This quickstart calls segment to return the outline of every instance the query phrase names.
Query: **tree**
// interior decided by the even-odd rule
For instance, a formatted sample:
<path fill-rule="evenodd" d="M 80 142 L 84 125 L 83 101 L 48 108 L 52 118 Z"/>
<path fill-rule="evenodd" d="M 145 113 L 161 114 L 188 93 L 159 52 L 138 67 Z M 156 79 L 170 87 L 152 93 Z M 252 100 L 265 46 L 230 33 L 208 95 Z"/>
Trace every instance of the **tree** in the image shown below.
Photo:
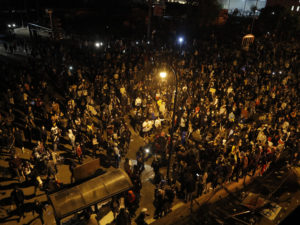
<path fill-rule="evenodd" d="M 197 26 L 197 27 L 210 25 L 215 22 L 220 13 L 221 7 L 220 3 L 216 0 L 187 0 L 187 11 L 186 16 L 188 24 L 193 24 Z"/>
<path fill-rule="evenodd" d="M 262 9 L 261 13 L 259 17 L 259 22 L 260 26 L 265 32 L 269 31 L 272 32 L 281 33 L 285 33 L 286 37 L 290 35 L 296 35 L 296 32 L 299 32 L 300 28 L 300 23 L 299 16 L 296 15 L 290 12 L 290 10 L 281 6 L 274 6 L 272 7 L 267 7 L 263 9 Z"/>

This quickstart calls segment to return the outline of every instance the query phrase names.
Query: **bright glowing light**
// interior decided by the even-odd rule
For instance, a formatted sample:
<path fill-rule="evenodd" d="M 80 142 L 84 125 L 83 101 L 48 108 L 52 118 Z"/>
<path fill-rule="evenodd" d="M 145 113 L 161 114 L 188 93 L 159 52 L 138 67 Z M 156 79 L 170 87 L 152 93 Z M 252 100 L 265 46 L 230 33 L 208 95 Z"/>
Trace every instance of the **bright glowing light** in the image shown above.
<path fill-rule="evenodd" d="M 74 68 L 71 66 L 69 66 L 69 70 L 72 70 Z"/>
<path fill-rule="evenodd" d="M 147 44 L 150 44 L 150 41 L 147 41 Z"/>
<path fill-rule="evenodd" d="M 183 37 L 179 37 L 178 40 L 178 41 L 180 44 L 183 43 L 183 39 L 184 41 Z"/>
<path fill-rule="evenodd" d="M 160 76 L 161 78 L 165 78 L 167 75 L 167 73 L 165 72 L 160 72 Z"/>
<path fill-rule="evenodd" d="M 9 23 L 8 25 L 9 29 L 11 26 Z"/>
<path fill-rule="evenodd" d="M 279 71 L 279 74 L 282 74 L 282 71 Z"/>
<path fill-rule="evenodd" d="M 273 15 L 276 13 L 273 11 L 272 14 Z"/>
<path fill-rule="evenodd" d="M 102 46 L 103 46 L 103 42 L 95 42 L 95 47 L 98 48 Z"/>
<path fill-rule="evenodd" d="M 16 24 L 12 24 L 13 27 L 16 27 Z"/>
<path fill-rule="evenodd" d="M 140 42 L 136 41 L 136 45 L 140 44 L 138 43 Z"/>
<path fill-rule="evenodd" d="M 275 75 L 275 72 L 272 72 L 273 75 Z"/>
<path fill-rule="evenodd" d="M 145 148 L 145 152 L 148 153 L 151 151 L 147 148 L 146 150 Z"/>

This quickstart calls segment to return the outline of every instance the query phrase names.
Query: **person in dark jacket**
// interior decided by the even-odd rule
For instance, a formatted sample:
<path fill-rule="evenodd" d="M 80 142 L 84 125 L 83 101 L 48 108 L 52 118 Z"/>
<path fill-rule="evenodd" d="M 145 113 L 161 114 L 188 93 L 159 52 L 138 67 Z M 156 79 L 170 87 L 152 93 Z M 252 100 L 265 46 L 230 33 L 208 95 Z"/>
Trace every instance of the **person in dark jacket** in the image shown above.
<path fill-rule="evenodd" d="M 22 168 L 22 160 L 15 154 L 14 154 L 12 159 L 9 162 L 10 167 L 13 171 L 14 173 L 13 175 L 18 177 L 19 181 L 21 181 L 21 177 L 23 177 Z"/>
<path fill-rule="evenodd" d="M 13 191 L 12 192 L 10 196 L 11 196 L 12 204 L 13 202 L 16 206 L 16 210 L 19 216 L 18 222 L 19 221 L 21 217 L 25 218 L 24 211 L 24 192 L 20 189 L 16 187 L 18 186 L 15 186 Z"/>
<path fill-rule="evenodd" d="M 46 210 L 44 205 L 40 202 L 37 200 L 35 200 L 33 209 L 32 213 L 34 216 L 34 213 L 37 213 L 39 218 L 40 218 L 42 224 L 44 224 L 43 213 L 44 210 Z"/>
<path fill-rule="evenodd" d="M 110 204 L 110 208 L 113 213 L 114 219 L 116 219 L 116 215 L 119 211 L 120 203 L 118 198 L 114 197 L 113 197 L 111 202 Z"/>
<path fill-rule="evenodd" d="M 185 201 L 187 202 L 192 200 L 192 194 L 195 190 L 195 180 L 193 176 L 190 172 L 186 172 L 184 177 L 185 179 L 185 188 L 186 186 L 185 191 Z"/>
<path fill-rule="evenodd" d="M 126 208 L 122 208 L 121 207 L 120 212 L 116 218 L 116 223 L 114 224 L 119 225 L 131 225 L 131 222 L 129 214 L 125 209 Z"/>
<path fill-rule="evenodd" d="M 175 186 L 171 186 L 171 187 L 168 186 L 165 190 L 164 205 L 163 207 L 164 215 L 169 214 L 167 213 L 171 212 L 171 207 L 174 200 L 176 194 L 175 190 Z"/>
<path fill-rule="evenodd" d="M 24 146 L 22 138 L 22 134 L 21 130 L 17 127 L 14 129 L 12 130 L 14 130 L 15 142 L 15 146 L 20 148 L 22 151 L 23 154 L 24 152 Z"/>
<path fill-rule="evenodd" d="M 155 192 L 155 196 L 154 203 L 153 203 L 155 208 L 154 217 L 154 219 L 158 219 L 158 218 L 162 217 L 163 210 L 164 196 L 164 190 L 162 189 L 157 189 Z"/>
<path fill-rule="evenodd" d="M 146 216 L 149 216 L 149 214 L 147 214 L 147 208 L 143 208 L 141 211 L 141 212 L 137 218 L 135 220 L 136 224 L 139 225 L 145 225 L 149 224 L 145 221 Z"/>
<path fill-rule="evenodd" d="M 39 129 L 39 140 L 43 142 L 43 144 L 46 148 L 47 144 L 46 146 L 47 143 L 48 137 L 47 131 L 44 125 Z"/>

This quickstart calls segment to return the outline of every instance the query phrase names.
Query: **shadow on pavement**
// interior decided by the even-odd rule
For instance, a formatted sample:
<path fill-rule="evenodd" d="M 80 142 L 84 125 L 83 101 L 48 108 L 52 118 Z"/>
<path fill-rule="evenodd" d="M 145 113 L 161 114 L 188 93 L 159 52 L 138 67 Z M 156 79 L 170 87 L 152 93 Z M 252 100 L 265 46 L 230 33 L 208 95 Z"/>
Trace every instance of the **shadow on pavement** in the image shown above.
<path fill-rule="evenodd" d="M 24 225 L 29 225 L 34 221 L 37 219 L 39 219 L 38 215 L 37 217 L 34 218 L 27 223 L 22 224 Z"/>
<path fill-rule="evenodd" d="M 18 186 L 20 188 L 26 188 L 31 186 L 35 186 L 34 185 L 32 181 L 25 181 L 21 183 L 11 183 L 7 185 L 0 185 L 0 190 L 7 190 L 12 189 L 16 186 Z"/>
<path fill-rule="evenodd" d="M 18 181 L 18 179 L 14 178 L 4 177 L 0 177 L 0 182 L 11 181 Z"/>

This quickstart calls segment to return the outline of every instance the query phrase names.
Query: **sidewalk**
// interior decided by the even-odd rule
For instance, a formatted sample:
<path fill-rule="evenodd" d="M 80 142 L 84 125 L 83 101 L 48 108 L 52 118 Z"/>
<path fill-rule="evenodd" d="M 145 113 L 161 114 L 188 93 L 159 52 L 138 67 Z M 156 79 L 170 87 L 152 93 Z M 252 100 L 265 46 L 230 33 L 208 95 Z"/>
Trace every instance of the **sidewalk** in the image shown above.
<path fill-rule="evenodd" d="M 193 204 L 191 208 L 191 203 L 180 203 L 172 207 L 172 212 L 159 220 L 153 222 L 149 219 L 147 222 L 152 225 L 175 225 L 190 224 L 191 220 L 194 224 L 198 224 L 200 213 L 199 212 L 201 207 L 207 205 L 207 211 L 210 216 L 214 218 L 214 214 L 208 212 L 209 208 L 209 204 L 213 210 L 216 206 L 223 207 L 217 203 L 222 199 L 224 199 L 230 195 L 235 199 L 234 193 L 238 192 L 246 187 L 246 190 L 248 190 L 251 183 L 253 182 L 254 186 L 252 185 L 251 189 L 255 188 L 259 195 L 263 197 L 263 195 L 259 193 L 260 186 L 256 184 L 260 184 L 261 180 L 256 183 L 254 183 L 258 178 L 258 174 L 256 171 L 256 175 L 252 177 L 247 176 L 245 180 L 243 179 L 239 179 L 239 182 L 233 182 L 229 184 L 224 185 L 209 193 L 201 196 L 193 201 Z M 261 214 L 260 220 L 254 224 L 261 225 L 273 225 L 278 224 L 294 210 L 300 206 L 300 167 L 294 167 L 285 170 L 284 177 L 290 176 L 289 179 L 285 185 L 289 187 L 296 185 L 299 189 L 292 191 L 293 187 L 284 191 L 279 191 L 280 195 L 274 198 L 270 199 L 270 201 L 278 205 L 282 210 L 278 214 L 272 221 L 268 219 Z M 270 178 L 274 180 L 276 179 L 276 172 L 272 171 Z M 273 210 L 270 206 L 264 209 L 268 209 Z M 192 217 L 197 218 L 194 221 Z M 236 207 L 241 203 L 237 203 Z M 290 199 L 288 201 L 285 199 Z M 231 209 L 234 211 L 234 208 Z"/>

